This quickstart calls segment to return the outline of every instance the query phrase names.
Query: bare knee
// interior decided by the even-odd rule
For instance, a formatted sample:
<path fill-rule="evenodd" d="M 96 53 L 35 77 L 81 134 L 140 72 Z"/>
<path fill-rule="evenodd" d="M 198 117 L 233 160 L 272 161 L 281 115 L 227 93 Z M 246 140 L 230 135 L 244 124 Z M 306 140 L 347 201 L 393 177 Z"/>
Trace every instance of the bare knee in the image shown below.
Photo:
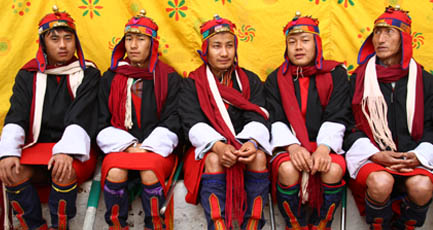
<path fill-rule="evenodd" d="M 340 165 L 335 163 L 331 163 L 331 165 L 329 171 L 325 173 L 321 173 L 321 176 L 322 182 L 330 184 L 336 183 L 340 182 L 343 176 L 343 170 Z"/>
<path fill-rule="evenodd" d="M 114 182 L 122 182 L 127 180 L 128 172 L 128 170 L 124 169 L 116 168 L 112 168 L 108 171 L 107 178 L 108 180 Z"/>
<path fill-rule="evenodd" d="M 292 185 L 298 182 L 299 180 L 300 173 L 293 165 L 291 161 L 286 161 L 282 163 L 281 163 L 278 169 L 278 178 L 280 183 L 287 186 L 290 185 Z"/>
<path fill-rule="evenodd" d="M 432 197 L 433 185 L 429 177 L 427 176 L 421 175 L 417 175 L 411 177 L 406 180 L 406 187 L 408 195 L 411 201 L 421 206 L 427 204 L 427 203 Z"/>
<path fill-rule="evenodd" d="M 33 167 L 31 166 L 25 165 L 21 165 L 18 173 L 17 174 L 15 170 L 12 170 L 13 175 L 12 176 L 12 180 L 13 184 L 19 184 L 29 180 L 33 177 L 34 173 L 35 172 Z"/>
<path fill-rule="evenodd" d="M 255 158 L 251 163 L 247 165 L 247 169 L 253 171 L 263 171 L 267 169 L 267 159 L 266 155 L 263 151 L 259 150 L 256 152 L 256 156 Z"/>
<path fill-rule="evenodd" d="M 142 170 L 141 172 L 140 170 L 140 175 L 142 183 L 146 185 L 147 184 L 154 184 L 159 181 L 155 173 L 151 170 Z"/>
<path fill-rule="evenodd" d="M 58 181 L 54 179 L 56 177 L 52 176 L 52 182 L 53 182 L 59 185 L 66 184 L 70 184 L 76 181 L 76 173 L 74 168 L 72 168 L 70 174 L 65 176 L 62 181 Z"/>
<path fill-rule="evenodd" d="M 206 155 L 205 160 L 205 172 L 208 173 L 213 173 L 222 172 L 223 170 L 223 168 L 220 162 L 220 160 L 218 154 L 213 152 L 210 152 Z"/>
<path fill-rule="evenodd" d="M 373 199 L 378 202 L 385 202 L 389 197 L 393 189 L 394 184 L 394 180 L 393 176 L 389 173 L 384 171 L 377 171 L 379 172 L 374 172 L 370 174 L 367 178 L 366 185 L 367 183 L 367 192 L 369 196 Z"/>

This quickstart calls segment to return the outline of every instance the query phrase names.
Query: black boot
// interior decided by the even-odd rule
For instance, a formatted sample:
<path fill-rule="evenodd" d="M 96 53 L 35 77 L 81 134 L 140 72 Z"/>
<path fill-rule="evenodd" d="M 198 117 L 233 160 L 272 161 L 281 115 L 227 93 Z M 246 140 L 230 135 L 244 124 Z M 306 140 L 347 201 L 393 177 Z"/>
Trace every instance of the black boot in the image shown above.
<path fill-rule="evenodd" d="M 203 174 L 201 179 L 200 200 L 202 206 L 204 210 L 208 225 L 208 230 L 221 230 L 226 229 L 224 221 L 225 213 L 225 207 L 226 187 L 225 174 L 220 173 L 218 174 Z"/>
<path fill-rule="evenodd" d="M 163 189 L 160 183 L 158 182 L 152 185 L 143 185 L 143 190 L 141 194 L 141 198 L 142 204 L 145 214 L 145 229 L 149 229 L 160 230 L 165 229 L 164 217 L 160 216 L 160 209 L 165 200 Z"/>
<path fill-rule="evenodd" d="M 400 210 L 401 214 L 399 218 L 392 225 L 393 229 L 403 230 L 405 229 L 409 230 L 410 229 L 415 229 L 415 227 L 420 227 L 424 224 L 426 217 L 427 212 L 431 202 L 431 199 L 426 205 L 422 206 L 419 206 L 411 201 L 410 201 L 408 197 L 406 196 L 403 200 L 400 206 Z"/>
<path fill-rule="evenodd" d="M 319 216 L 317 210 L 314 210 L 310 222 L 312 225 L 312 230 L 330 230 L 331 228 L 333 218 L 335 211 L 340 203 L 345 185 L 344 181 L 334 184 L 328 184 L 322 183 L 323 193 L 323 202 L 321 206 Z"/>
<path fill-rule="evenodd" d="M 247 196 L 247 210 L 245 214 L 244 219 L 242 226 L 242 229 L 261 229 L 265 224 L 265 222 L 263 210 L 268 201 L 269 185 L 270 184 L 268 171 L 262 172 L 258 172 L 246 171 L 245 176 L 245 184 Z"/>
<path fill-rule="evenodd" d="M 286 187 L 277 182 L 277 200 L 279 209 L 285 220 L 286 224 L 286 229 L 308 229 L 307 225 L 306 212 L 304 205 L 300 205 L 300 199 L 298 195 L 300 185 L 298 184 Z"/>
<path fill-rule="evenodd" d="M 65 186 L 56 184 L 53 181 L 50 193 L 49 198 L 48 204 L 50 212 L 52 228 L 60 230 L 68 230 L 68 221 L 76 215 L 76 209 L 77 187 L 77 183 L 75 182 L 71 184 Z"/>
<path fill-rule="evenodd" d="M 110 226 L 109 229 L 120 229 L 127 227 L 126 219 L 127 221 L 129 204 L 128 201 L 128 193 L 126 189 L 127 184 L 126 180 L 125 182 L 116 183 L 105 180 L 104 191 L 104 197 L 106 208 L 105 219 L 108 225 Z"/>
<path fill-rule="evenodd" d="M 37 192 L 33 185 L 28 181 L 14 186 L 6 186 L 7 196 L 11 205 L 13 209 L 14 214 L 20 223 L 21 227 L 24 229 L 29 229 L 46 228 L 46 223 L 42 216 L 41 205 Z"/>
<path fill-rule="evenodd" d="M 367 192 L 366 195 L 366 199 L 365 197 L 366 205 L 366 210 L 365 208 L 366 216 L 366 222 L 370 225 L 370 229 L 373 230 L 387 230 L 391 229 L 391 225 L 390 225 L 393 214 L 391 201 L 389 200 L 382 204 L 377 203 L 379 202 L 375 202 L 370 198 L 369 198 Z"/>

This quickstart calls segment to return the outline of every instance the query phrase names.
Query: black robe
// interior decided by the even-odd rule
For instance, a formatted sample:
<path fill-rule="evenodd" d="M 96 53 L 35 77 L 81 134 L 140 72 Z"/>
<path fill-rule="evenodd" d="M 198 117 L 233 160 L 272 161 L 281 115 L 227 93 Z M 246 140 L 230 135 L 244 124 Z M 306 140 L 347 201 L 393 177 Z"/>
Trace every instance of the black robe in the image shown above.
<path fill-rule="evenodd" d="M 389 128 L 391 132 L 397 148 L 397 152 L 406 152 L 414 149 L 422 142 L 427 142 L 433 144 L 433 76 L 430 74 L 423 70 L 424 109 L 424 129 L 422 138 L 418 141 L 413 140 L 408 130 L 406 106 L 407 88 L 408 77 L 406 76 L 395 82 L 395 88 L 392 87 L 392 83 L 383 83 L 379 82 L 379 86 L 383 95 L 388 108 L 387 119 Z M 367 137 L 365 133 L 355 128 L 355 122 L 352 115 L 351 122 L 352 132 L 347 136 L 346 136 L 343 148 L 347 150 L 360 138 Z M 352 75 L 350 80 L 351 86 L 350 99 L 352 100 L 355 90 L 356 74 Z"/>
<path fill-rule="evenodd" d="M 196 124 L 202 122 L 212 126 L 211 124 L 201 109 L 194 80 L 187 77 L 183 82 L 181 91 L 179 97 L 179 112 L 181 117 L 184 134 L 188 137 L 189 130 Z M 244 111 L 231 105 L 230 104 L 227 110 L 233 125 L 236 134 L 242 131 L 245 125 L 253 121 L 259 122 L 269 129 L 269 123 L 264 117 L 253 111 Z M 248 77 L 250 88 L 250 96 L 249 101 L 261 107 L 265 107 L 265 99 L 263 89 L 263 85 L 259 78 L 253 72 L 243 69 Z M 233 88 L 241 92 L 236 78 L 235 71 L 232 75 Z"/>
<path fill-rule="evenodd" d="M 168 74 L 167 97 L 160 114 L 160 118 L 158 118 L 154 87 L 154 80 L 147 80 L 143 79 L 141 101 L 141 123 L 140 128 L 137 123 L 137 114 L 133 105 L 132 108 L 132 117 L 133 127 L 128 132 L 136 138 L 137 138 L 140 143 L 149 136 L 154 129 L 158 126 L 167 128 L 168 129 L 179 137 L 181 125 L 177 109 L 178 99 L 178 93 L 182 78 L 175 72 Z M 101 80 L 98 98 L 99 107 L 98 130 L 100 131 L 105 128 L 111 126 L 111 114 L 108 105 L 112 81 L 115 75 L 115 73 L 108 69 L 104 74 Z"/>
<path fill-rule="evenodd" d="M 320 103 L 319 95 L 316 86 L 315 76 L 310 76 L 308 92 L 306 115 L 306 125 L 310 141 L 315 143 L 321 124 L 327 121 L 341 124 L 346 127 L 349 123 L 350 115 L 349 86 L 346 71 L 343 67 L 338 66 L 331 72 L 333 84 L 333 90 L 327 106 L 324 109 Z M 280 69 L 278 68 L 269 75 L 265 83 L 266 101 L 267 105 L 266 106 L 270 114 L 270 121 L 272 125 L 275 122 L 282 122 L 290 128 L 290 124 L 283 109 L 277 78 L 277 74 Z M 301 109 L 301 100 L 299 82 L 293 78 L 295 93 L 298 103 Z"/>
<path fill-rule="evenodd" d="M 78 125 L 85 130 L 90 138 L 93 139 L 96 133 L 97 107 L 97 90 L 100 78 L 100 71 L 92 67 L 87 67 L 84 73 L 84 77 L 80 85 L 77 90 L 75 99 L 73 101 L 68 90 L 67 79 L 64 75 L 60 76 L 60 81 L 57 80 L 57 76 L 53 75 L 47 75 L 47 82 L 42 118 L 40 134 L 37 142 L 47 143 L 52 142 L 58 142 L 61 138 L 64 131 L 67 126 L 74 124 Z M 15 79 L 15 83 L 13 87 L 13 94 L 10 99 L 11 106 L 5 118 L 5 124 L 14 123 L 22 127 L 26 132 L 26 136 L 29 136 L 30 119 L 33 94 L 33 83 L 35 72 L 31 72 L 24 70 L 20 70 Z"/>

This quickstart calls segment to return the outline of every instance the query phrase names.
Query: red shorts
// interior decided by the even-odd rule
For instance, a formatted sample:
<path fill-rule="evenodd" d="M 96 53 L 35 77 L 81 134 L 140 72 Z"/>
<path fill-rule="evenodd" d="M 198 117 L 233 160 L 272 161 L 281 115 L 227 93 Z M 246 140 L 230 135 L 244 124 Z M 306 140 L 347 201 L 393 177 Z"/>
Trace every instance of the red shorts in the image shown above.
<path fill-rule="evenodd" d="M 424 175 L 429 177 L 433 183 L 433 174 L 424 169 L 420 168 L 415 168 L 412 172 L 404 173 L 393 171 L 386 168 L 381 165 L 374 163 L 367 163 L 360 169 L 355 180 L 351 179 L 350 178 L 349 185 L 356 203 L 361 215 L 365 215 L 365 203 L 366 181 L 368 176 L 373 172 L 382 171 L 386 171 L 393 175 L 397 175 L 407 177 L 418 175 Z M 393 203 L 393 208 L 395 212 L 399 213 L 398 203 Z"/>
<path fill-rule="evenodd" d="M 57 143 L 38 143 L 28 148 L 23 149 L 21 154 L 20 163 L 24 165 L 48 165 L 49 160 L 52 156 L 52 148 Z M 97 158 L 97 153 L 95 149 L 91 147 L 90 154 L 90 159 L 84 162 L 82 162 L 76 159 L 73 160 L 73 167 L 75 171 L 77 179 L 77 183 L 80 184 L 84 182 L 92 177 L 96 166 Z M 42 185 L 44 186 L 38 187 L 38 191 L 40 198 L 43 203 L 47 202 L 50 189 L 50 186 Z"/>
<path fill-rule="evenodd" d="M 275 201 L 276 199 L 276 185 L 278 181 L 278 170 L 281 164 L 287 161 L 290 161 L 290 154 L 287 152 L 279 154 L 275 159 L 273 159 L 271 166 L 272 182 L 271 180 L 272 186 L 272 194 Z M 334 153 L 330 153 L 330 155 L 332 163 L 336 163 L 337 164 L 342 168 L 343 174 L 344 175 L 346 171 L 346 163 L 344 157 L 340 155 Z"/>
<path fill-rule="evenodd" d="M 147 153 L 137 153 L 117 152 L 113 152 L 105 155 L 102 165 L 101 172 L 101 185 L 103 189 L 106 176 L 107 178 L 108 171 L 112 168 L 118 168 L 132 170 L 152 170 L 156 175 L 161 185 L 165 192 L 167 192 L 167 187 L 165 181 L 169 177 L 168 187 L 171 183 L 171 180 L 177 165 L 178 157 L 174 154 L 164 157 L 158 154 L 149 152 Z"/>

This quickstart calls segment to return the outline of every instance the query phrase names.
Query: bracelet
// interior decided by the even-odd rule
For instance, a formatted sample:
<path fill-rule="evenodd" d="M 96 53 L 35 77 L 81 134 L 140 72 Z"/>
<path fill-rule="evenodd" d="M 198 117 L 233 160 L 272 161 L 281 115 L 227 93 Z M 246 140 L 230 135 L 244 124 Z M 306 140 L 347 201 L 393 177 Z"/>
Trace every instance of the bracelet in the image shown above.
<path fill-rule="evenodd" d="M 258 145 L 257 141 L 253 140 L 255 139 L 250 139 L 246 142 L 249 142 L 253 144 L 256 149 L 258 149 Z"/>

